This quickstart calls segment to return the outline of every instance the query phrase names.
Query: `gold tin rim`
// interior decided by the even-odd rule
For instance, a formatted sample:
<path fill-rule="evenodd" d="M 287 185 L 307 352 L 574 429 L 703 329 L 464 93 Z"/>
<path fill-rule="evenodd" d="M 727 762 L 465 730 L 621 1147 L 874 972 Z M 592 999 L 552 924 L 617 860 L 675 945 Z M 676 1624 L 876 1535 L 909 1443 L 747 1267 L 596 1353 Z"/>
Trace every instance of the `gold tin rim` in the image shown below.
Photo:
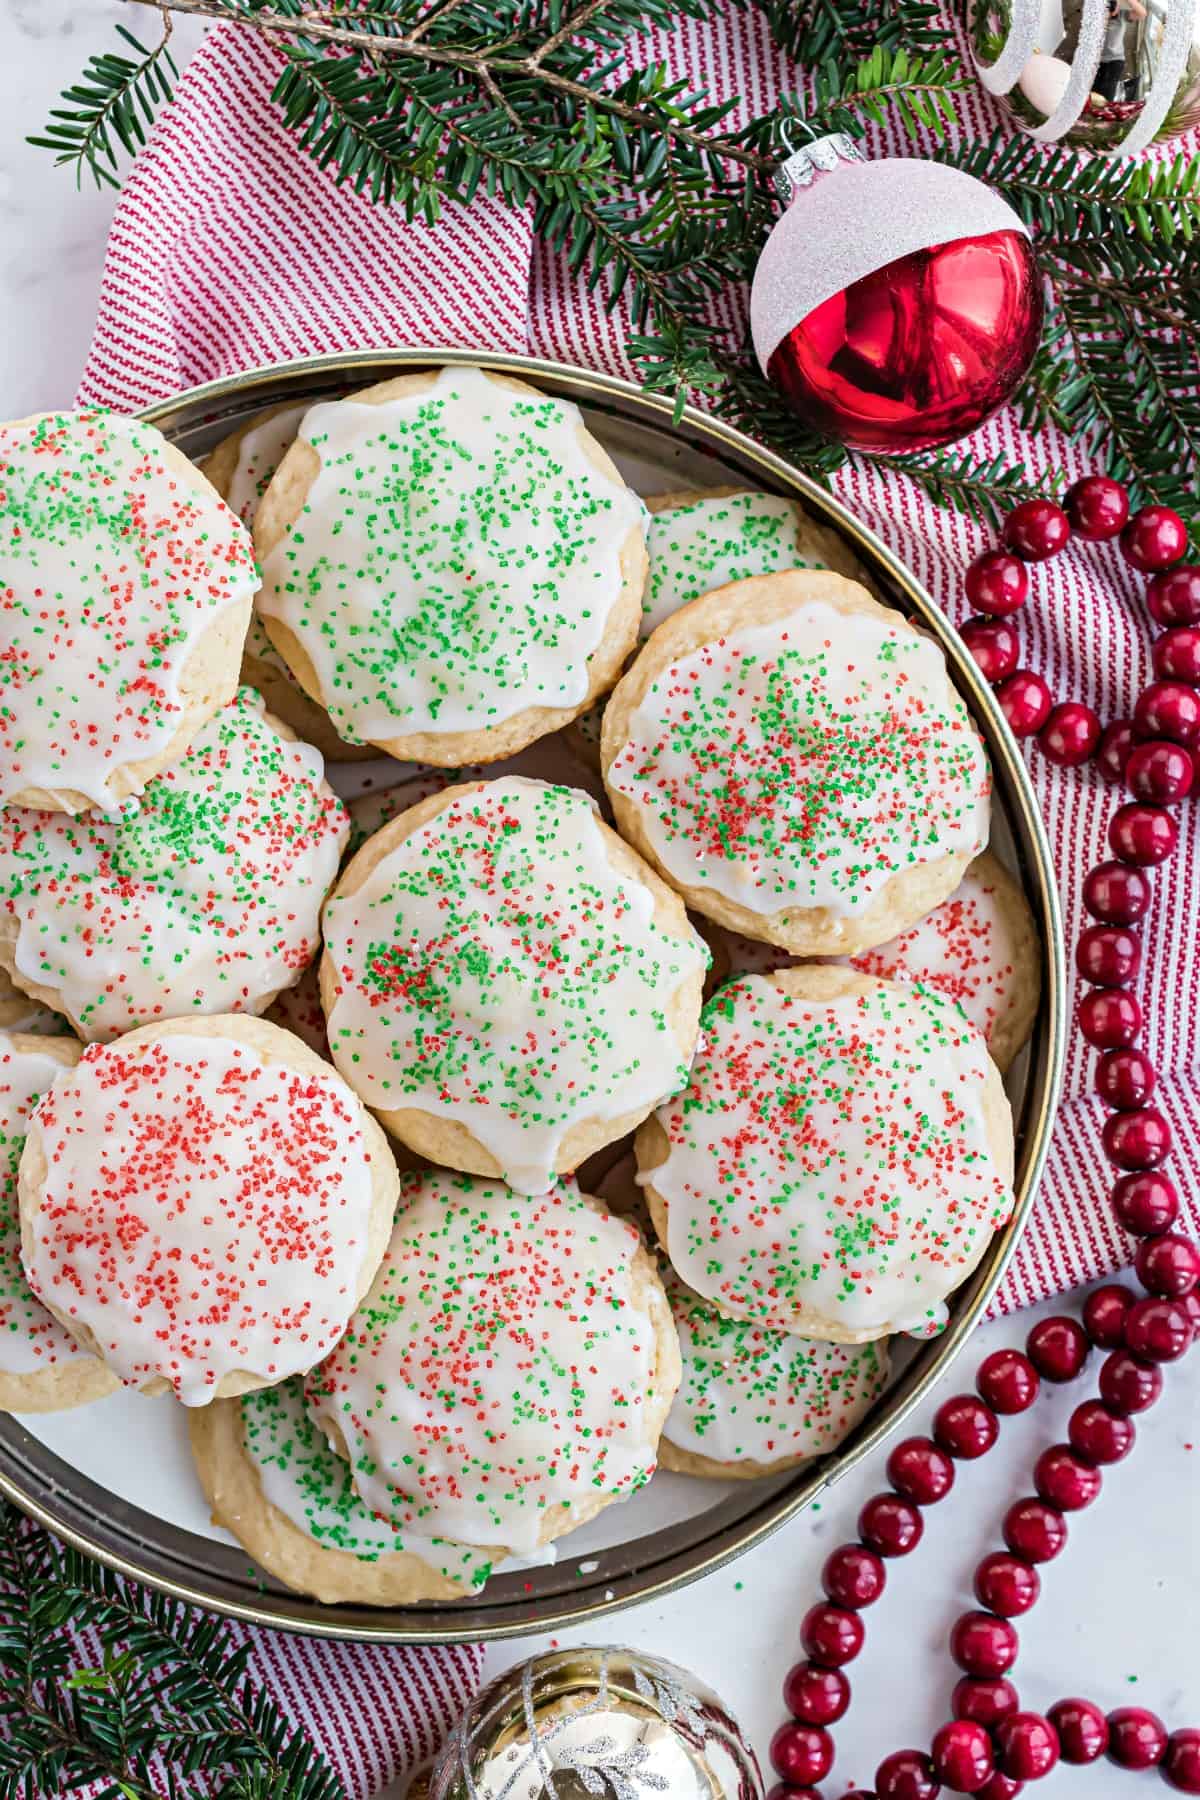
<path fill-rule="evenodd" d="M 945 1332 L 924 1347 L 886 1397 L 885 1405 L 834 1452 L 801 1468 L 742 1517 L 722 1519 L 731 1502 L 720 1502 L 696 1519 L 709 1521 L 700 1540 L 666 1552 L 652 1568 L 603 1573 L 603 1552 L 584 1595 L 569 1589 L 532 1601 L 486 1599 L 385 1609 L 328 1606 L 281 1589 L 255 1595 L 242 1558 L 144 1513 L 79 1475 L 68 1485 L 56 1472 L 65 1466 L 14 1419 L 0 1419 L 0 1493 L 75 1548 L 123 1575 L 175 1598 L 243 1621 L 313 1636 L 379 1643 L 452 1644 L 491 1641 L 592 1622 L 634 1603 L 659 1598 L 713 1572 L 763 1541 L 859 1463 L 912 1412 L 957 1357 L 999 1285 L 1029 1216 L 1046 1158 L 1064 1067 L 1066 975 L 1062 924 L 1050 847 L 1027 771 L 995 698 L 953 627 L 915 577 L 832 493 L 739 430 L 688 404 L 676 418 L 672 402 L 623 379 L 542 358 L 433 346 L 340 352 L 268 365 L 205 383 L 147 407 L 140 416 L 168 433 L 221 417 L 226 429 L 266 404 L 288 399 L 287 389 L 340 388 L 420 367 L 470 364 L 543 383 L 557 393 L 657 429 L 741 465 L 784 493 L 791 493 L 844 537 L 940 643 L 983 734 L 1017 834 L 1025 891 L 1037 918 L 1043 953 L 1043 995 L 1020 1135 L 1017 1200 L 1012 1217 L 972 1276 Z M 232 1561 L 229 1572 L 196 1569 L 196 1542 Z M 694 1521 L 653 1534 L 668 1541 Z"/>

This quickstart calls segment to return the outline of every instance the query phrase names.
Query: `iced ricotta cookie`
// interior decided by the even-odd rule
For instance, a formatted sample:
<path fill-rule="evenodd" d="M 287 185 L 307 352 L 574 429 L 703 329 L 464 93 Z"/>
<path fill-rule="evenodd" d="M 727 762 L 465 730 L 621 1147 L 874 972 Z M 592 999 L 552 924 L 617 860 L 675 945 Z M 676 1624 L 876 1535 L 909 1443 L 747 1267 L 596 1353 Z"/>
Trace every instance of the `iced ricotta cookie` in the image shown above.
<path fill-rule="evenodd" d="M 659 1460 L 664 1468 L 695 1476 L 750 1479 L 778 1473 L 835 1449 L 868 1411 L 887 1383 L 890 1361 L 886 1345 L 875 1341 L 852 1345 L 802 1338 L 753 1321 L 727 1317 L 668 1273 L 664 1278 L 679 1339 L 682 1370 L 681 1383 L 664 1428 Z"/>
<path fill-rule="evenodd" d="M 434 1533 L 459 1543 L 529 1553 L 638 1490 L 653 1473 L 660 1433 L 679 1380 L 678 1347 L 663 1286 L 636 1230 L 566 1184 L 532 1201 L 498 1184 L 437 1171 L 403 1179 L 400 1212 L 378 1275 L 339 1346 L 306 1381 L 310 1412 L 349 1465 L 355 1490 L 371 1512 L 400 1529 Z"/>
<path fill-rule="evenodd" d="M 513 777 L 461 785 L 423 800 L 372 837 L 349 865 L 325 910 L 321 985 L 333 1061 L 400 1142 L 437 1164 L 503 1179 L 522 1193 L 538 1194 L 604 1144 L 619 1138 L 685 1081 L 695 1045 L 706 952 L 677 898 L 599 818 L 585 794 Z"/>
<path fill-rule="evenodd" d="M 945 1298 L 966 1279 L 1012 1211 L 1013 1137 L 1007 1098 L 982 1039 L 954 1004 L 929 991 L 892 985 L 844 968 L 811 966 L 729 982 L 705 1006 L 700 1048 L 688 1088 L 644 1123 L 635 1138 L 638 1164 L 657 1235 L 681 1280 L 728 1315 L 803 1336 L 853 1344 L 905 1330 L 929 1331 L 943 1322 Z"/>
<path fill-rule="evenodd" d="M 257 694 L 244 689 L 203 725 L 180 760 L 151 780 L 140 801 L 129 801 L 119 813 L 78 818 L 11 808 L 0 811 L 0 964 L 30 995 L 65 1014 L 83 1038 L 99 1042 L 158 1019 L 224 1012 L 261 1013 L 318 952 L 320 910 L 335 879 L 350 826 L 346 810 L 324 780 L 321 755 L 267 715 Z"/>
<path fill-rule="evenodd" d="M 312 406 L 259 506 L 254 535 L 264 577 L 257 604 L 269 634 L 305 690 L 325 708 L 342 736 L 399 757 L 449 767 L 497 760 L 565 724 L 613 684 L 635 639 L 646 566 L 642 505 L 584 426 L 577 408 L 517 381 L 466 367 L 400 377 L 343 400 Z"/>
<path fill-rule="evenodd" d="M 691 603 L 658 627 L 605 708 L 602 755 L 605 782 L 620 831 L 681 893 L 687 903 L 717 923 L 803 955 L 854 952 L 896 936 L 950 894 L 988 837 L 990 773 L 983 746 L 950 680 L 940 649 L 854 583 L 827 571 L 790 571 L 734 584 Z"/>
<path fill-rule="evenodd" d="M 29 1034 L 40 1036 L 72 1036 L 71 1025 L 62 1015 L 34 1000 L 14 985 L 7 973 L 0 966 L 0 1032 Z"/>
<path fill-rule="evenodd" d="M 193 1459 L 215 1523 L 230 1531 L 261 1567 L 291 1588 L 330 1604 L 406 1605 L 425 1600 L 451 1599 L 479 1591 L 491 1572 L 491 1554 L 399 1526 L 374 1513 L 355 1493 L 350 1465 L 333 1451 L 306 1410 L 300 1377 L 189 1412 L 188 1420 Z"/>
<path fill-rule="evenodd" d="M 83 1347 L 35 1298 L 28 1285 L 21 1262 L 21 1233 L 18 1203 L 18 1167 L 30 1118 L 39 1098 L 83 1052 L 75 1039 L 35 1037 L 29 1034 L 1 1032 L 0 1037 L 0 1412 L 34 1413 L 66 1409 L 104 1396 L 120 1385 L 117 1377 Z"/>
<path fill-rule="evenodd" d="M 114 808 L 181 754 L 204 721 L 229 700 L 235 689 L 257 576 L 249 534 L 201 473 L 151 426 L 97 408 L 47 415 L 0 426 L 0 590 L 6 597 L 5 655 L 0 660 L 0 804 L 72 812 Z"/>
<path fill-rule="evenodd" d="M 309 402 L 273 407 L 259 414 L 219 443 L 204 463 L 204 474 L 248 529 L 252 528 L 261 498 L 295 436 Z M 331 761 L 359 760 L 376 754 L 370 747 L 347 745 L 336 733 L 326 712 L 300 687 L 268 635 L 256 609 L 251 616 L 242 659 L 241 682 L 259 691 L 272 714 Z"/>
<path fill-rule="evenodd" d="M 34 1293 L 69 1331 L 128 1385 L 174 1394 L 189 1407 L 270 1384 L 312 1367 L 336 1342 L 375 1273 L 391 1227 L 399 1180 L 382 1133 L 335 1071 L 297 1039 L 262 1020 L 231 1015 L 166 1022 L 140 1029 L 107 1046 L 92 1046 L 40 1104 L 31 1120 L 19 1170 L 23 1264 Z"/>

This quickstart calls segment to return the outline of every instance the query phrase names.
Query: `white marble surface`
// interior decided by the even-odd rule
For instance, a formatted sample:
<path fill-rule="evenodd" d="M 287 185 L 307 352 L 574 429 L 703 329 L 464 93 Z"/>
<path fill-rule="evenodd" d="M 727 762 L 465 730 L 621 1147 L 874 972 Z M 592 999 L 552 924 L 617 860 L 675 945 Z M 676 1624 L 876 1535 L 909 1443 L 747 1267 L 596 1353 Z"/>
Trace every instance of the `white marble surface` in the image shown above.
<path fill-rule="evenodd" d="M 1200 1361 L 1170 1373 L 1169 1398 L 1139 1425 L 1139 1442 L 1132 1459 L 1107 1474 L 1100 1504 L 1073 1522 L 1069 1550 L 1046 1571 L 1042 1603 L 1020 1626 L 1023 1648 L 1017 1676 L 1026 1704 L 1041 1708 L 1066 1692 L 1085 1692 L 1106 1705 L 1142 1701 L 1175 1723 L 1200 1721 Z M 70 401 L 88 341 L 112 200 L 53 170 L 48 154 L 23 144 L 92 49 L 109 47 L 116 20 L 148 32 L 154 20 L 113 0 L 0 0 L 0 415 L 11 417 Z M 982 1465 L 964 1468 L 953 1496 L 931 1514 L 927 1541 L 911 1558 L 892 1566 L 889 1593 L 869 1617 L 868 1647 L 850 1671 L 859 1700 L 838 1730 L 839 1760 L 825 1794 L 840 1795 L 852 1779 L 868 1782 L 879 1755 L 902 1744 L 924 1742 L 945 1715 L 953 1675 L 943 1648 L 948 1625 L 970 1598 L 970 1573 L 978 1556 L 998 1543 L 998 1521 L 1010 1500 L 1028 1489 L 1028 1468 L 1038 1450 L 1061 1434 L 1077 1391 L 1059 1391 L 1022 1420 L 1006 1423 L 1001 1446 Z M 725 1695 L 763 1753 L 780 1713 L 779 1683 L 796 1654 L 799 1617 L 816 1596 L 820 1565 L 830 1548 L 850 1534 L 861 1502 L 881 1481 L 883 1457 L 845 1480 L 835 1494 L 741 1561 L 682 1592 L 561 1641 L 624 1640 L 691 1665 Z M 1062 1769 L 1048 1791 L 1069 1800 L 1164 1790 L 1154 1778 Z M 980 1332 L 946 1391 L 962 1385 L 988 1347 L 1014 1340 L 1029 1321 L 1009 1321 Z M 535 1636 L 488 1651 L 492 1673 L 547 1643 Z M 197 40 L 194 29 L 177 32 L 181 52 Z"/>

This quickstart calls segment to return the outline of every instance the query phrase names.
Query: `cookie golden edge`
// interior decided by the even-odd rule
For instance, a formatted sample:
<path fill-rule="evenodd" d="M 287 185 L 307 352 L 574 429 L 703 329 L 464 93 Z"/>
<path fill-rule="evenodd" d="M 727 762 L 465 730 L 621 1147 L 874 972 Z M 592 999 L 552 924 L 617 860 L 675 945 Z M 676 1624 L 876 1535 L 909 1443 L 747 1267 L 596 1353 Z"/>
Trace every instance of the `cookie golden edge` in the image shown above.
<path fill-rule="evenodd" d="M 718 924 L 752 939 L 776 944 L 799 957 L 849 954 L 878 946 L 912 926 L 955 891 L 978 849 L 955 852 L 895 873 L 864 911 L 851 918 L 824 908 L 783 908 L 772 914 L 757 913 L 700 884 L 684 882 L 670 872 L 656 854 L 642 822 L 641 810 L 609 781 L 612 765 L 629 740 L 631 718 L 658 676 L 678 661 L 707 645 L 747 627 L 772 623 L 810 602 L 825 602 L 844 617 L 870 616 L 917 637 L 923 636 L 902 614 L 877 602 L 861 585 L 829 570 L 792 570 L 730 584 L 686 604 L 653 632 L 604 708 L 600 767 L 619 831 L 683 898 L 688 906 Z"/>
<path fill-rule="evenodd" d="M 847 967 L 812 964 L 784 970 L 760 978 L 788 995 L 817 1002 L 882 991 L 912 999 L 912 987 L 864 975 Z M 1015 1145 L 1011 1109 L 998 1067 L 988 1054 L 980 1100 L 989 1151 L 1001 1179 L 1010 1191 L 1014 1181 Z M 636 1131 L 634 1142 L 638 1171 L 656 1236 L 664 1254 L 669 1256 L 666 1201 L 653 1184 L 653 1173 L 668 1159 L 668 1135 L 653 1113 Z M 904 1327 L 890 1320 L 869 1329 L 854 1330 L 803 1305 L 792 1317 L 763 1317 L 762 1324 L 793 1335 L 849 1345 L 871 1342 L 897 1334 Z M 979 1245 L 959 1267 L 952 1287 L 935 1298 L 947 1298 L 967 1281 L 985 1254 L 992 1237 L 981 1232 Z M 730 1312 L 709 1296 L 702 1296 L 717 1312 Z"/>
<path fill-rule="evenodd" d="M 997 1016 L 988 1041 L 989 1053 L 1003 1075 L 1007 1073 L 1031 1036 L 1041 1002 L 1042 972 L 1041 946 L 1031 910 L 1019 882 L 989 848 L 973 861 L 968 872 L 993 886 L 1014 976 L 1003 1010 Z"/>
<path fill-rule="evenodd" d="M 449 768 L 501 760 L 570 723 L 613 687 L 636 640 L 648 564 L 644 530 L 640 522 L 629 531 L 618 553 L 623 583 L 611 607 L 599 642 L 588 660 L 588 690 L 577 704 L 563 708 L 529 707 L 482 730 L 440 733 L 418 732 L 373 742 L 373 754 Z M 321 466 L 319 453 L 300 439 L 287 452 L 260 503 L 254 529 L 256 556 L 261 564 L 299 518 Z M 265 630 L 301 687 L 318 706 L 327 707 L 317 672 L 301 640 L 283 621 L 263 613 Z M 444 370 L 438 368 L 426 373 L 400 376 L 344 396 L 355 404 L 380 404 L 431 388 Z M 598 471 L 624 487 L 618 468 L 596 439 L 581 425 L 577 431 L 582 448 Z M 548 397 L 528 382 L 482 370 L 486 379 L 495 385 L 543 399 Z"/>
<path fill-rule="evenodd" d="M 364 1139 L 364 1152 L 369 1161 L 372 1198 L 365 1249 L 355 1282 L 354 1298 L 347 1321 L 370 1288 L 389 1241 L 400 1191 L 399 1173 L 387 1140 L 374 1118 L 339 1072 L 293 1034 L 265 1020 L 246 1014 L 221 1014 L 169 1020 L 138 1028 L 117 1039 L 123 1050 L 179 1035 L 242 1043 L 255 1052 L 265 1067 L 280 1063 L 301 1073 L 336 1076 L 348 1095 Z M 39 1210 L 48 1167 L 39 1141 L 32 1132 L 27 1137 L 17 1172 L 23 1260 L 28 1264 L 32 1252 L 34 1222 Z M 237 1370 L 221 1377 L 206 1404 L 277 1384 L 284 1377 L 267 1377 L 250 1370 Z M 102 1362 L 104 1357 L 91 1331 L 42 1299 L 42 1303 L 87 1352 Z M 156 1376 L 140 1384 L 140 1392 L 152 1395 L 170 1393 L 170 1385 L 164 1377 Z"/>

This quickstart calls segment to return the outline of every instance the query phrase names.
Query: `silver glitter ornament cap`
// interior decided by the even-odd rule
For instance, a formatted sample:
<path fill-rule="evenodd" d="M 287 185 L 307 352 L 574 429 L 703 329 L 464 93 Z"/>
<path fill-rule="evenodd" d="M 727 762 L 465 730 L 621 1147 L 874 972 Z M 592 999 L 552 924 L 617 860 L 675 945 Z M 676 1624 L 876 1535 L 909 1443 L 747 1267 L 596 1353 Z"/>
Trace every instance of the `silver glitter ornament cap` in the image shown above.
<path fill-rule="evenodd" d="M 775 170 L 772 179 L 776 194 L 786 206 L 790 204 L 800 190 L 807 188 L 822 174 L 831 172 L 842 162 L 862 162 L 864 158 L 855 141 L 845 134 L 833 133 L 814 140 L 792 151 L 787 160 Z"/>

